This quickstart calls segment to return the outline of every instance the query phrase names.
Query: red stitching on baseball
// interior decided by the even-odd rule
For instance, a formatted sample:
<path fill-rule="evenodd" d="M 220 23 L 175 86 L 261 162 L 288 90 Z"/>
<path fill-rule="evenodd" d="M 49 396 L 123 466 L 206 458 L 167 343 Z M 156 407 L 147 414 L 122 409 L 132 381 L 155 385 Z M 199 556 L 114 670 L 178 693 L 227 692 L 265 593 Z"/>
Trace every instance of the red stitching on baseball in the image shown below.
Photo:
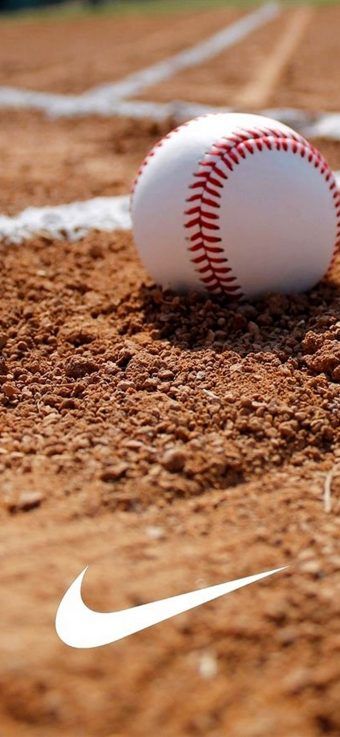
<path fill-rule="evenodd" d="M 333 255 L 327 274 L 333 266 L 337 254 L 340 250 L 340 194 L 333 173 L 320 152 L 310 143 L 294 131 L 286 133 L 270 128 L 254 128 L 240 130 L 215 143 L 206 155 L 217 156 L 229 172 L 227 173 L 210 161 L 201 161 L 199 166 L 210 167 L 210 172 L 198 171 L 192 175 L 199 180 L 193 182 L 189 187 L 195 192 L 185 200 L 189 203 L 199 203 L 191 210 L 185 211 L 185 215 L 198 214 L 194 224 L 185 223 L 185 229 L 198 226 L 199 230 L 189 237 L 189 250 L 192 254 L 191 262 L 197 266 L 196 270 L 200 275 L 209 274 L 208 278 L 199 276 L 206 289 L 214 293 L 222 292 L 236 300 L 243 296 L 240 286 L 232 283 L 237 281 L 236 276 L 219 276 L 232 273 L 227 257 L 215 255 L 224 253 L 224 249 L 216 245 L 223 240 L 219 237 L 207 235 L 205 230 L 220 229 L 207 222 L 203 218 L 219 220 L 218 213 L 213 219 L 211 213 L 202 207 L 206 205 L 217 210 L 220 209 L 221 190 L 236 166 L 249 155 L 253 155 L 257 150 L 262 151 L 264 145 L 269 149 L 284 150 L 299 155 L 320 170 L 333 196 L 337 220 L 337 232 Z M 142 173 L 160 146 L 192 122 L 188 121 L 178 126 L 157 142 L 145 158 L 140 166 L 131 188 L 132 198 Z M 212 116 L 208 113 L 196 119 L 200 120 Z M 212 170 L 215 176 L 211 176 Z"/>
<path fill-rule="evenodd" d="M 142 162 L 132 183 L 130 193 L 132 198 L 141 175 L 153 156 L 154 156 L 157 150 L 161 147 L 171 138 L 181 130 L 189 125 L 193 121 L 186 121 L 173 129 L 156 143 L 153 147 L 147 154 Z M 196 118 L 197 121 L 210 117 L 215 115 L 211 113 L 207 113 Z"/>
<path fill-rule="evenodd" d="M 216 142 L 199 163 L 199 170 L 193 173 L 194 181 L 188 189 L 195 190 L 195 194 L 188 197 L 187 202 L 195 202 L 195 207 L 184 211 L 184 215 L 195 215 L 195 217 L 186 221 L 183 226 L 190 232 L 187 237 L 189 250 L 192 255 L 191 260 L 205 288 L 213 293 L 223 293 L 236 300 L 243 296 L 241 288 L 232 272 L 222 247 L 212 247 L 211 243 L 221 242 L 221 238 L 207 234 L 207 230 L 219 231 L 219 213 L 215 214 L 205 209 L 206 205 L 217 210 L 222 206 L 217 200 L 222 196 L 215 188 L 223 189 L 235 166 L 239 165 L 247 156 L 263 150 L 263 148 L 290 151 L 294 154 L 306 159 L 319 170 L 333 195 L 337 221 L 337 229 L 340 235 L 340 194 L 336 187 L 334 176 L 323 156 L 299 134 L 282 132 L 271 128 L 256 128 L 248 130 L 242 130 Z M 334 245 L 333 263 L 340 241 Z M 212 253 L 222 253 L 225 255 L 212 258 Z M 225 166 L 228 171 L 221 170 L 221 164 Z M 211 197 L 206 197 L 207 191 Z"/>

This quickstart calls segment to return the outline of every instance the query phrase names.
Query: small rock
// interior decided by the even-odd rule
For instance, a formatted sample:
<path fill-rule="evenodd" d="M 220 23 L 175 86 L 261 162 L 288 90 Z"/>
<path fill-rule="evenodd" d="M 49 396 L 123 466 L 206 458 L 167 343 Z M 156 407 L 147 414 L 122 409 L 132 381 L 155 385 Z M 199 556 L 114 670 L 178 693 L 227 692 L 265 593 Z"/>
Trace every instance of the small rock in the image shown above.
<path fill-rule="evenodd" d="M 165 452 L 161 460 L 161 462 L 164 468 L 171 472 L 178 472 L 183 470 L 186 460 L 186 456 L 185 452 L 181 449 L 177 448 L 173 448 Z"/>
<path fill-rule="evenodd" d="M 217 675 L 218 669 L 216 657 L 210 653 L 206 653 L 201 656 L 199 663 L 198 670 L 201 677 L 208 680 Z"/>
<path fill-rule="evenodd" d="M 146 389 L 151 391 L 156 390 L 157 390 L 158 384 L 157 379 L 153 378 L 148 378 L 144 381 L 143 385 L 143 389 Z"/>
<path fill-rule="evenodd" d="M 219 401 L 219 397 L 213 392 L 209 390 L 204 388 L 202 391 L 203 391 L 203 393 L 211 399 Z"/>
<path fill-rule="evenodd" d="M 0 375 L 2 376 L 6 376 L 8 372 L 8 368 L 6 363 L 4 359 L 2 358 L 0 358 Z M 0 336 L 0 340 L 1 342 L 1 338 Z"/>
<path fill-rule="evenodd" d="M 10 512 L 15 513 L 19 511 L 29 511 L 36 508 L 40 506 L 45 497 L 43 493 L 35 491 L 22 491 L 19 495 L 16 501 L 10 501 L 8 504 L 8 508 Z"/>
<path fill-rule="evenodd" d="M 75 409 L 77 406 L 75 399 L 71 398 L 67 398 L 63 400 L 60 406 L 61 409 Z"/>
<path fill-rule="evenodd" d="M 159 540 L 164 538 L 165 537 L 165 533 L 164 528 L 157 526 L 151 525 L 146 528 L 146 533 L 148 537 L 154 540 Z"/>
<path fill-rule="evenodd" d="M 9 382 L 5 382 L 2 386 L 2 389 L 4 394 L 7 399 L 13 399 L 20 393 L 18 389 L 17 389 L 15 385 Z"/>
<path fill-rule="evenodd" d="M 205 379 L 205 372 L 203 371 L 199 371 L 198 373 L 197 371 L 196 377 L 198 380 L 202 380 Z"/>
<path fill-rule="evenodd" d="M 301 564 L 300 569 L 303 573 L 308 573 L 312 575 L 316 575 L 320 573 L 321 569 L 321 565 L 319 561 L 315 559 L 311 560 L 308 560 Z"/>
<path fill-rule="evenodd" d="M 306 332 L 306 334 L 301 344 L 304 353 L 309 354 L 314 354 L 321 347 L 322 343 L 322 336 L 317 334 L 312 331 Z"/>
<path fill-rule="evenodd" d="M 23 353 L 27 351 L 29 347 L 26 341 L 22 340 L 19 340 L 17 344 L 17 350 L 21 353 Z"/>
<path fill-rule="evenodd" d="M 75 347 L 79 347 L 83 345 L 86 345 L 94 341 L 95 335 L 85 329 L 77 329 L 71 331 L 66 337 L 67 342 L 68 342 L 75 346 Z"/>
<path fill-rule="evenodd" d="M 133 381 L 125 380 L 120 380 L 117 385 L 117 389 L 121 391 L 126 391 L 131 388 L 134 388 L 134 384 Z"/>
<path fill-rule="evenodd" d="M 125 475 L 125 474 L 128 469 L 128 464 L 122 461 L 123 462 L 118 463 L 114 465 L 110 466 L 103 471 L 101 475 L 101 480 L 107 482 L 118 480 L 120 478 Z"/>
<path fill-rule="evenodd" d="M 158 372 L 158 378 L 162 380 L 170 380 L 174 378 L 174 376 L 173 372 L 169 369 L 163 369 Z"/>
<path fill-rule="evenodd" d="M 258 326 L 255 322 L 251 321 L 249 321 L 247 326 L 249 334 L 255 335 L 259 334 L 260 331 Z"/>
<path fill-rule="evenodd" d="M 278 628 L 277 638 L 280 643 L 285 646 L 292 645 L 297 639 L 298 635 L 298 631 L 296 627 L 290 626 L 285 626 L 287 627 Z"/>
<path fill-rule="evenodd" d="M 117 357 L 116 362 L 119 367 L 123 369 L 126 369 L 131 360 L 134 356 L 136 352 L 137 351 L 133 348 L 125 348 L 121 349 Z"/>
<path fill-rule="evenodd" d="M 306 668 L 302 667 L 298 667 L 288 673 L 283 680 L 283 687 L 285 692 L 291 694 L 296 694 L 302 691 L 310 685 L 311 681 L 311 675 L 310 671 Z"/>
<path fill-rule="evenodd" d="M 104 255 L 104 251 L 102 247 L 99 243 L 95 243 L 90 246 L 89 253 L 89 255 L 93 258 L 102 258 Z"/>
<path fill-rule="evenodd" d="M 66 371 L 67 376 L 74 378 L 82 378 L 87 375 L 93 373 L 98 370 L 98 365 L 94 361 L 80 358 L 72 360 Z"/>

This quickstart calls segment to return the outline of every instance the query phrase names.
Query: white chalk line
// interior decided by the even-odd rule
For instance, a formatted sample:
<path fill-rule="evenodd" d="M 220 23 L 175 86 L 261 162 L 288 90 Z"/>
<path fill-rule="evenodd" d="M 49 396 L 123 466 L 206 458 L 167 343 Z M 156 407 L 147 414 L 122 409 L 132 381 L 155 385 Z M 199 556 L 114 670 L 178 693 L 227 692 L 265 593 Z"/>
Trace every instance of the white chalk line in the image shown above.
<path fill-rule="evenodd" d="M 233 108 L 219 107 L 197 103 L 181 101 L 174 101 L 167 103 L 157 103 L 146 101 L 123 100 L 114 102 L 103 99 L 90 100 L 84 96 L 67 96 L 28 91 L 7 87 L 0 87 L 0 108 L 33 109 L 47 113 L 50 118 L 74 118 L 95 115 L 103 117 L 126 117 L 138 120 L 148 118 L 157 122 L 161 122 L 170 119 L 179 122 L 184 122 L 196 116 L 216 112 L 233 112 Z M 259 113 L 290 125 L 303 135 L 310 137 L 319 137 L 329 140 L 340 141 L 340 113 L 325 112 L 318 114 L 292 108 L 275 108 L 258 111 Z"/>
<path fill-rule="evenodd" d="M 91 99 L 81 95 L 68 96 L 25 90 L 1 86 L 0 91 L 0 108 L 6 109 L 10 108 L 36 110 L 46 113 L 51 119 L 84 117 L 90 115 L 96 115 L 104 117 L 120 116 L 138 119 L 147 118 L 160 122 L 174 116 L 184 120 L 189 115 L 197 115 L 214 110 L 211 106 L 184 102 L 156 103 L 145 101 L 124 100 L 112 102 L 103 98 Z"/>
<path fill-rule="evenodd" d="M 87 97 L 103 97 L 107 100 L 114 101 L 125 99 L 139 93 L 149 87 L 164 81 L 170 78 L 179 72 L 198 65 L 216 56 L 223 51 L 237 43 L 265 24 L 277 17 L 282 12 L 278 2 L 269 2 L 237 21 L 229 25 L 206 40 L 192 47 L 136 73 L 132 73 L 120 82 L 102 85 L 87 93 Z"/>
<path fill-rule="evenodd" d="M 105 117 L 110 117 L 114 115 L 138 119 L 149 118 L 157 122 L 161 122 L 170 118 L 182 122 L 199 115 L 217 112 L 232 112 L 233 108 L 219 107 L 197 103 L 181 101 L 174 101 L 167 103 L 157 103 L 146 101 L 121 101 L 114 103 L 109 103 L 103 100 L 99 101 L 95 105 L 89 105 L 85 98 L 50 94 L 46 93 L 33 92 L 7 87 L 0 87 L 0 108 L 21 108 L 36 109 L 47 113 L 52 117 L 80 117 L 95 114 Z M 275 108 L 263 110 L 258 113 L 271 117 L 294 127 L 305 134 L 314 137 L 322 137 L 335 140 L 340 140 L 340 113 L 323 113 L 319 115 L 292 108 Z"/>
<path fill-rule="evenodd" d="M 71 241 L 79 240 L 92 230 L 108 231 L 127 230 L 131 228 L 131 221 L 129 209 L 130 205 L 130 195 L 111 197 L 99 197 L 84 201 L 50 207 L 29 207 L 16 216 L 12 217 L 0 215 L 0 239 L 5 243 L 17 245 L 37 235 L 48 236 L 53 239 L 61 239 Z"/>
<path fill-rule="evenodd" d="M 110 232 L 117 230 L 131 230 L 130 203 L 130 195 L 125 195 L 110 197 L 98 197 L 85 201 L 51 207 L 29 207 L 15 217 L 0 216 L 0 238 L 4 243 L 17 245 L 35 236 L 42 235 L 56 240 L 60 239 L 73 242 L 81 239 L 91 230 Z M 335 175 L 340 189 L 340 170 Z"/>
<path fill-rule="evenodd" d="M 117 83 L 101 85 L 80 95 L 69 95 L 40 92 L 5 86 L 0 87 L 0 108 L 33 109 L 43 112 L 51 118 L 73 118 L 94 115 L 105 117 L 115 116 L 136 119 L 148 118 L 157 122 L 161 122 L 170 118 L 178 122 L 184 122 L 196 116 L 213 112 L 232 112 L 233 108 L 219 107 L 184 101 L 174 101 L 162 103 L 124 99 L 122 98 L 140 92 L 144 88 L 169 78 L 179 71 L 199 64 L 233 45 L 278 15 L 281 11 L 279 3 L 274 2 L 263 5 L 256 10 L 198 45 L 154 65 L 129 76 Z M 323 112 L 317 115 L 297 109 L 264 109 L 260 113 L 290 125 L 304 135 L 311 137 L 320 137 L 330 140 L 340 140 L 340 113 Z"/>
<path fill-rule="evenodd" d="M 144 116 L 149 114 L 148 109 L 152 110 L 149 104 L 125 102 L 127 98 L 139 93 L 148 87 L 170 78 L 178 72 L 195 66 L 216 56 L 224 50 L 231 47 L 280 14 L 281 8 L 279 2 L 269 2 L 223 29 L 204 41 L 171 57 L 130 75 L 116 83 L 100 85 L 80 95 L 67 95 L 39 92 L 4 86 L 0 88 L 0 107 L 10 107 L 36 109 L 43 111 L 52 117 L 79 116 L 93 114 L 106 115 L 131 115 L 141 117 L 141 113 L 145 107 Z"/>
<path fill-rule="evenodd" d="M 172 117 L 180 122 L 208 112 L 230 112 L 231 108 L 214 107 L 207 105 L 176 101 L 168 103 L 157 103 L 123 99 L 172 76 L 179 71 L 196 65 L 215 56 L 223 50 L 235 44 L 279 14 L 281 6 L 274 2 L 265 5 L 196 46 L 150 67 L 129 76 L 117 83 L 102 85 L 80 95 L 65 95 L 18 89 L 10 87 L 0 87 L 0 107 L 5 108 L 37 109 L 46 113 L 52 118 L 85 116 L 91 114 L 106 116 L 116 115 L 137 118 L 149 118 L 159 121 Z M 29 207 L 15 217 L 0 216 L 0 237 L 4 243 L 19 244 L 39 234 L 55 239 L 78 240 L 92 230 L 109 231 L 130 229 L 129 195 L 115 197 L 99 197 L 85 201 L 51 207 Z M 340 113 L 325 113 L 317 117 L 302 111 L 291 109 L 262 110 L 263 114 L 291 125 L 306 135 L 340 140 Z"/>

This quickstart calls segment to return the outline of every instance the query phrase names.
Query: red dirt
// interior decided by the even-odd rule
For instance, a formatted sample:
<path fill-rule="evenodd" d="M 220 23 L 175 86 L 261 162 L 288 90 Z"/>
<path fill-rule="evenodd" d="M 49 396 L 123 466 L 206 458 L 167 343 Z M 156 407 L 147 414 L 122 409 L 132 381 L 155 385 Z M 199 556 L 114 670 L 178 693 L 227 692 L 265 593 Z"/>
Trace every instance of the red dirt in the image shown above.
<path fill-rule="evenodd" d="M 289 65 L 283 78 L 279 89 L 273 95 L 269 105 L 286 107 L 293 106 L 316 111 L 321 109 L 339 112 L 340 106 L 340 93 L 338 81 L 338 67 L 339 53 L 338 32 L 340 20 L 340 5 L 325 6 L 318 9 L 313 21 L 308 27 L 302 44 Z"/>
<path fill-rule="evenodd" d="M 94 117 L 71 120 L 48 120 L 40 113 L 16 111 L 2 111 L 0 115 L 0 153 L 2 164 L 0 175 L 0 209 L 2 213 L 13 215 L 30 206 L 56 205 L 99 196 L 108 196 L 128 193 L 136 172 L 147 151 L 175 125 L 173 120 L 160 124 L 150 121 L 138 121 L 126 119 L 106 119 Z M 318 147 L 335 170 L 340 170 L 340 143 L 318 140 L 313 142 Z M 9 136 L 16 141 L 15 147 L 8 147 Z M 43 156 L 37 154 L 37 141 L 39 141 L 39 151 L 43 150 Z"/>
<path fill-rule="evenodd" d="M 163 101 L 178 99 L 233 107 L 243 86 L 248 85 L 251 78 L 256 78 L 256 69 L 261 70 L 263 62 L 270 56 L 285 27 L 285 19 L 292 10 L 287 10 L 280 17 L 256 32 L 239 44 L 223 53 L 208 63 L 183 72 L 161 85 L 148 89 L 140 96 L 144 99 Z M 300 45 L 287 67 L 278 87 L 268 101 L 267 107 L 295 107 L 312 111 L 340 109 L 340 96 L 338 80 L 339 56 L 338 32 L 340 17 L 340 6 L 326 6 L 316 9 Z"/>
<path fill-rule="evenodd" d="M 199 42 L 240 16 L 241 11 L 231 8 L 215 8 L 213 13 L 209 10 L 192 13 L 188 10 L 171 13 L 170 20 L 163 13 L 145 14 L 117 15 L 69 20 L 65 22 L 53 20 L 19 23 L 3 23 L 0 27 L 0 84 L 59 93 L 79 93 L 99 84 L 119 79 L 129 73 L 161 60 Z"/>
<path fill-rule="evenodd" d="M 339 305 L 340 263 L 335 264 L 329 279 L 306 295 L 288 297 L 270 296 L 253 305 L 229 304 L 192 295 L 185 298 L 161 291 L 151 283 L 137 259 L 130 234 L 91 233 L 76 245 L 37 238 L 19 247 L 0 246 L 3 273 L 0 301 L 0 515 L 1 595 L 0 732 L 7 737 L 263 737 L 335 737 L 340 732 L 339 525 Z M 35 113 L 5 112 L 0 114 L 1 210 L 12 214 L 29 205 L 52 204 L 125 191 L 147 149 L 173 125 L 120 120 L 51 121 Z M 140 45 L 133 62 L 135 28 L 125 43 L 130 55 L 107 50 L 113 29 L 105 30 L 106 19 L 93 26 L 85 23 L 12 26 L 8 41 L 2 28 L 3 79 L 8 83 L 73 92 L 112 76 L 110 68 L 117 60 L 116 74 L 139 65 L 148 51 Z M 107 647 L 83 652 L 64 647 L 54 632 L 54 614 L 67 585 L 89 564 L 83 595 L 88 605 L 101 611 L 123 608 L 288 564 L 282 574 Z M 223 15 L 205 13 L 190 28 L 191 37 L 205 36 Z M 318 141 L 319 146 L 334 168 L 340 168 L 340 144 Z M 325 479 L 333 468 L 332 509 L 327 514 L 324 503 Z M 171 28 L 169 49 L 186 40 Z M 160 53 L 159 18 L 153 27 L 157 36 L 154 57 Z M 333 11 L 326 11 L 331 39 Z M 324 100 L 318 80 L 318 105 Z M 64 44 L 52 45 L 53 34 Z"/>
<path fill-rule="evenodd" d="M 250 75 L 255 75 L 256 69 L 260 67 L 274 48 L 280 36 L 287 17 L 293 11 L 286 11 L 277 18 L 251 34 L 242 41 L 204 64 L 184 71 L 169 80 L 142 92 L 138 98 L 166 102 L 174 99 L 191 101 L 218 106 L 231 107 L 243 86 L 248 83 Z"/>
<path fill-rule="evenodd" d="M 256 305 L 226 305 L 196 297 L 180 298 L 142 284 L 145 279 L 128 235 L 91 235 L 76 245 L 37 241 L 18 248 L 3 249 L 3 282 L 1 302 L 2 478 L 1 587 L 5 598 L 2 608 L 1 722 L 6 735 L 147 735 L 208 735 L 306 737 L 336 734 L 339 727 L 337 672 L 334 652 L 340 645 L 335 587 L 339 583 L 338 518 L 338 480 L 333 481 L 333 513 L 324 513 L 323 490 L 326 473 L 334 465 L 339 444 L 337 413 L 339 358 L 337 329 L 339 275 L 304 297 L 270 297 Z M 90 562 L 92 566 L 84 591 L 89 604 L 99 609 L 124 607 L 285 564 L 291 567 L 276 579 L 227 598 L 110 647 L 86 652 L 72 651 L 58 642 L 53 630 L 53 616 L 65 586 Z"/>
<path fill-rule="evenodd" d="M 47 121 L 44 115 L 31 112 L 6 111 L 0 114 L 0 151 L 2 162 L 0 177 L 0 210 L 11 215 L 29 206 L 54 205 L 97 196 L 109 196 L 128 192 L 138 167 L 146 152 L 155 142 L 173 127 L 173 121 L 162 125 L 153 122 L 116 119 L 89 118 L 72 120 Z M 15 148 L 8 148 L 9 135 L 17 141 Z M 37 155 L 37 141 L 39 141 L 39 155 Z"/>

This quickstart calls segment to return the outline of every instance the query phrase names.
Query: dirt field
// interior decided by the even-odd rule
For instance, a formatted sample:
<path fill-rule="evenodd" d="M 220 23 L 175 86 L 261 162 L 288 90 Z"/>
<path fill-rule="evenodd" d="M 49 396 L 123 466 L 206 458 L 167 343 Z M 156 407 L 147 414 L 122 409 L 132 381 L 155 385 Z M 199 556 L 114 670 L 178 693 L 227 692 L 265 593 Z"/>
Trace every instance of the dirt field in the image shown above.
<path fill-rule="evenodd" d="M 277 43 L 280 35 L 290 21 L 295 10 L 290 8 L 269 24 L 235 47 L 228 50 L 215 59 L 199 67 L 183 72 L 162 85 L 148 89 L 141 97 L 147 99 L 166 101 L 173 99 L 193 100 L 216 105 L 232 106 L 236 104 L 243 86 L 256 79 L 264 63 L 269 66 L 273 63 Z M 284 71 L 279 85 L 274 89 L 266 102 L 267 107 L 296 107 L 312 111 L 340 109 L 340 96 L 337 60 L 339 56 L 338 31 L 340 22 L 340 5 L 315 9 L 307 25 L 305 34 L 296 54 L 290 59 Z"/>
<path fill-rule="evenodd" d="M 123 118 L 102 118 L 93 116 L 77 119 L 46 120 L 45 116 L 37 112 L 0 111 L 0 154 L 3 164 L 0 173 L 0 207 L 2 213 L 13 215 L 30 206 L 56 205 L 77 200 L 85 200 L 91 197 L 124 194 L 129 191 L 137 170 L 146 153 L 154 144 L 174 127 L 174 120 L 159 123 L 148 120 L 136 121 Z M 340 170 L 340 145 L 336 142 L 314 139 L 313 143 L 319 148 L 335 170 Z M 8 148 L 8 141 L 11 136 L 17 141 L 15 148 Z M 37 139 L 41 145 L 37 153 Z"/>
<path fill-rule="evenodd" d="M 86 199 L 91 197 L 127 193 L 147 150 L 160 138 L 173 127 L 172 121 L 163 125 L 149 121 L 140 121 L 136 127 L 136 121 L 123 119 L 106 119 L 95 117 L 81 119 L 49 121 L 40 113 L 7 111 L 0 113 L 0 149 L 4 165 L 0 174 L 0 206 L 2 211 L 13 215 L 29 205 L 39 206 L 52 205 Z M 19 140 L 14 150 L 8 149 L 8 139 L 11 134 Z M 36 142 L 38 138 L 44 155 L 37 151 Z"/>
<path fill-rule="evenodd" d="M 267 737 L 335 737 L 340 731 L 340 610 L 339 491 L 340 263 L 338 258 L 328 279 L 304 296 L 270 296 L 255 304 L 225 304 L 222 298 L 179 297 L 155 287 L 138 261 L 130 233 L 97 231 L 74 244 L 37 237 L 17 247 L 1 244 L 2 286 L 0 301 L 0 461 L 1 483 L 0 508 L 1 602 L 0 737 Z M 0 112 L 0 212 L 12 215 L 31 205 L 46 205 L 126 192 L 137 168 L 150 146 L 174 125 L 121 118 L 51 120 L 39 113 L 18 110 Z M 0 30 L 1 83 L 36 89 L 77 92 L 99 82 L 113 80 L 146 62 L 147 48 L 134 42 L 138 30 L 155 39 L 146 63 L 205 37 L 241 13 L 231 10 L 192 15 L 189 35 L 181 31 L 184 15 L 177 14 L 170 32 L 165 17 L 96 21 L 34 22 L 26 47 L 15 55 L 13 46 L 28 36 L 23 24 Z M 284 565 L 289 567 L 279 575 L 107 647 L 79 652 L 59 642 L 54 630 L 55 611 L 66 587 L 89 564 L 83 592 L 87 605 L 102 611 L 121 609 Z M 316 10 L 271 103 L 340 110 L 332 91 L 340 53 L 334 42 L 340 8 Z M 223 104 L 236 83 L 235 70 L 242 45 L 251 71 L 256 54 L 261 54 L 261 64 L 279 37 L 279 22 L 274 22 L 219 58 L 212 82 L 213 63 L 189 73 L 197 78 L 193 100 Z M 320 27 L 320 49 L 335 47 L 314 73 L 315 89 L 310 91 L 308 53 L 316 60 L 314 29 Z M 340 169 L 340 143 L 314 140 L 335 169 Z M 333 468 L 332 510 L 324 510 L 325 480 Z M 164 85 L 164 99 L 176 97 L 175 78 Z M 188 97 L 184 71 L 176 79 L 184 99 Z M 144 96 L 156 100 L 156 89 Z"/>
<path fill-rule="evenodd" d="M 131 72 L 152 64 L 180 51 L 204 39 L 243 14 L 240 10 L 229 8 L 215 8 L 213 12 L 205 11 L 171 13 L 169 20 L 162 14 L 102 17 L 77 19 L 66 22 L 60 20 L 4 24 L 0 28 L 0 84 L 37 90 L 64 93 L 80 93 L 95 85 L 117 80 Z M 169 21 L 172 25 L 169 33 Z"/>

